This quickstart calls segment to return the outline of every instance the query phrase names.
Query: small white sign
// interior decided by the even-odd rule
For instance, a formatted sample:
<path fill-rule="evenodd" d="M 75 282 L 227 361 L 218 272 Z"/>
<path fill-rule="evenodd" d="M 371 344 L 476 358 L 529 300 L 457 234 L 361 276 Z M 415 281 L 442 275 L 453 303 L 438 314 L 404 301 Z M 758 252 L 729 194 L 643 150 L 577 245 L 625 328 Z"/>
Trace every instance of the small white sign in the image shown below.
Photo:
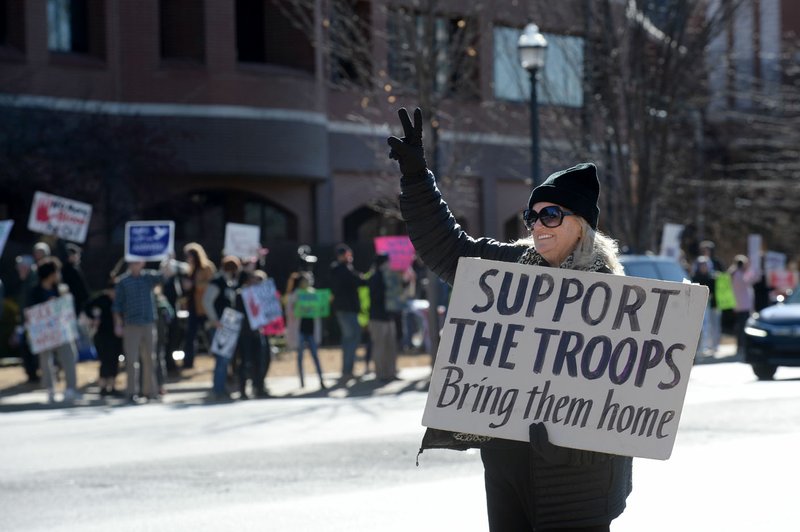
<path fill-rule="evenodd" d="M 14 220 L 4 220 L 0 222 L 0 257 L 2 257 L 3 252 L 14 224 Z"/>
<path fill-rule="evenodd" d="M 762 272 L 761 256 L 762 244 L 762 236 L 759 234 L 750 234 L 747 241 L 748 249 L 748 258 L 750 265 L 750 269 L 755 277 L 755 278 L 759 278 Z"/>
<path fill-rule="evenodd" d="M 422 425 L 453 431 L 528 442 L 530 423 L 543 422 L 553 443 L 563 446 L 623 455 L 667 459 L 673 447 L 709 292 L 704 286 L 467 258 L 461 258 L 429 389 Z"/>
<path fill-rule="evenodd" d="M 241 292 L 249 324 L 252 330 L 258 329 L 282 316 L 282 309 L 280 301 L 277 296 L 275 283 L 273 279 L 268 279 L 258 284 L 243 289 Z"/>
<path fill-rule="evenodd" d="M 257 257 L 261 248 L 260 239 L 260 227 L 255 225 L 251 225 L 232 223 L 226 223 L 225 232 L 225 236 L 223 252 L 227 255 L 231 255 L 243 258 Z"/>
<path fill-rule="evenodd" d="M 211 352 L 225 358 L 232 358 L 236 348 L 244 314 L 227 307 L 224 310 L 220 319 L 221 327 L 215 331 L 211 348 Z"/>
<path fill-rule="evenodd" d="M 28 229 L 38 233 L 57 236 L 63 239 L 81 243 L 85 242 L 92 213 L 92 205 L 37 191 L 34 196 L 28 222 Z"/>
<path fill-rule="evenodd" d="M 72 294 L 65 295 L 24 309 L 25 325 L 31 350 L 35 354 L 50 350 L 76 340 L 78 334 Z"/>
<path fill-rule="evenodd" d="M 685 225 L 669 223 L 663 225 L 660 255 L 676 259 L 676 260 L 680 258 L 681 249 L 680 245 L 680 241 Z"/>

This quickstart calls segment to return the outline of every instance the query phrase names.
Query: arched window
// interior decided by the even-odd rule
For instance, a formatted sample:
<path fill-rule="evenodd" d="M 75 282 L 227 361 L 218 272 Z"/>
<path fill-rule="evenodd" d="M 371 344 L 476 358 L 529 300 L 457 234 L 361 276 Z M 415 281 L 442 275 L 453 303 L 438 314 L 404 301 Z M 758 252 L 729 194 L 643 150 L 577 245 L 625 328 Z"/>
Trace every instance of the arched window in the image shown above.
<path fill-rule="evenodd" d="M 344 217 L 343 224 L 343 233 L 345 242 L 371 241 L 374 237 L 381 236 L 406 234 L 406 229 L 403 221 L 395 217 L 385 215 L 368 206 L 361 206 Z"/>

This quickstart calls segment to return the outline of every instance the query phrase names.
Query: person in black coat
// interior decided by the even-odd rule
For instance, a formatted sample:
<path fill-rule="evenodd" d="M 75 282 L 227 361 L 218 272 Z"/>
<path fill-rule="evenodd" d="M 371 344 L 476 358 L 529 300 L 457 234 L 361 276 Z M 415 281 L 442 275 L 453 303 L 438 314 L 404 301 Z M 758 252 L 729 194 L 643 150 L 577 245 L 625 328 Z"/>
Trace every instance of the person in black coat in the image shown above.
<path fill-rule="evenodd" d="M 366 284 L 362 274 L 356 271 L 352 265 L 353 257 L 351 248 L 343 243 L 336 247 L 336 261 L 332 263 L 331 270 L 330 285 L 333 297 L 332 308 L 337 318 L 341 334 L 342 356 L 342 370 L 340 380 L 343 384 L 354 376 L 353 373 L 356 351 L 361 338 L 361 327 L 358 321 L 358 315 L 361 309 L 358 291 L 358 287 Z"/>
<path fill-rule="evenodd" d="M 523 217 L 531 236 L 516 243 L 504 243 L 488 238 L 473 239 L 461 229 L 445 203 L 425 160 L 422 139 L 422 115 L 419 109 L 415 111 L 413 125 L 406 109 L 398 111 L 404 132 L 404 138 L 389 137 L 390 157 L 398 161 L 402 175 L 400 203 L 401 211 L 416 251 L 428 267 L 452 285 L 459 257 L 477 257 L 493 260 L 605 273 L 622 274 L 615 242 L 597 230 L 599 183 L 594 164 L 582 164 L 554 174 L 532 191 Z M 530 442 L 523 442 L 427 428 L 421 450 L 433 448 L 465 449 L 479 446 L 484 467 L 489 526 L 492 532 L 535 530 L 608 531 L 612 520 L 621 514 L 631 489 L 632 461 L 630 457 L 561 447 L 550 443 L 544 423 L 533 423 L 530 427 Z"/>
<path fill-rule="evenodd" d="M 98 353 L 99 363 L 99 378 L 100 396 L 116 395 L 117 391 L 115 387 L 116 379 L 119 372 L 119 357 L 123 352 L 122 339 L 115 334 L 112 307 L 115 294 L 116 278 L 110 275 L 107 285 L 104 290 L 86 303 L 84 311 L 92 320 L 96 331 L 93 340 Z"/>

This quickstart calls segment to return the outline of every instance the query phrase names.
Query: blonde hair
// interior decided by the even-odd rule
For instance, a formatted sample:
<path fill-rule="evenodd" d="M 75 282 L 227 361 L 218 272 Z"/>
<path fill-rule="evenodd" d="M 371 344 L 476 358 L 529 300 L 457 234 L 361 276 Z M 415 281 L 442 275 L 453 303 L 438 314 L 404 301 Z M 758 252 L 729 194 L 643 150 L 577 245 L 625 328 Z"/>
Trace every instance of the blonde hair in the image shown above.
<path fill-rule="evenodd" d="M 597 230 L 593 229 L 583 217 L 575 216 L 580 226 L 580 236 L 576 246 L 571 253 L 574 269 L 587 270 L 599 259 L 610 269 L 613 274 L 623 275 L 623 269 L 618 257 L 618 245 L 617 241 Z M 513 243 L 517 245 L 535 248 L 534 238 L 530 236 Z"/>
<path fill-rule="evenodd" d="M 196 242 L 192 242 L 185 245 L 183 249 L 185 255 L 192 255 L 195 260 L 195 264 L 191 265 L 189 273 L 191 274 L 196 270 L 194 269 L 205 270 L 210 269 L 212 272 L 217 270 L 214 263 L 209 259 L 202 245 Z"/>

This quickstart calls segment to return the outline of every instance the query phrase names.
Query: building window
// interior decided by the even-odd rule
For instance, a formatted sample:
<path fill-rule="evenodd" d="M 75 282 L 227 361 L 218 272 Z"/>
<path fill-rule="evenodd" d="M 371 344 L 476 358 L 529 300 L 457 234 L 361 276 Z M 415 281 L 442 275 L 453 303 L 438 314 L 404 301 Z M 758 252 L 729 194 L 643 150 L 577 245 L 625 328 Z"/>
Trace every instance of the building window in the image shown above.
<path fill-rule="evenodd" d="M 390 10 L 387 23 L 389 52 L 388 59 L 389 75 L 401 90 L 418 91 L 420 83 L 426 84 L 438 97 L 478 98 L 480 93 L 478 25 L 476 20 L 460 17 L 451 17 L 413 12 L 404 9 Z"/>
<path fill-rule="evenodd" d="M 537 95 L 539 103 L 571 107 L 581 107 L 583 103 L 584 39 L 579 37 L 545 34 L 548 43 L 546 60 L 544 68 L 540 75 Z M 494 95 L 496 99 L 516 101 L 527 101 L 530 96 L 530 83 L 529 74 L 521 67 L 518 57 L 517 42 L 522 30 L 506 27 L 495 27 L 493 34 L 494 40 Z"/>
<path fill-rule="evenodd" d="M 314 73 L 314 51 L 309 36 L 310 28 L 303 28 L 304 20 L 313 20 L 313 14 L 306 5 L 289 3 L 278 0 L 236 0 L 236 32 L 237 60 L 242 63 L 259 63 L 279 65 Z"/>
<path fill-rule="evenodd" d="M 48 28 L 48 47 L 51 52 L 76 53 L 104 57 L 105 49 L 105 31 L 104 2 L 100 0 L 48 0 L 47 6 Z"/>
<path fill-rule="evenodd" d="M 199 0 L 161 0 L 159 8 L 160 22 L 160 51 L 162 59 L 173 59 L 203 62 L 205 55 L 205 29 L 204 2 Z"/>
<path fill-rule="evenodd" d="M 331 52 L 331 81 L 338 85 L 346 85 L 350 84 L 365 87 L 369 86 L 372 73 L 371 2 L 360 0 L 336 0 L 331 3 L 331 21 L 329 33 Z"/>
<path fill-rule="evenodd" d="M 25 30 L 24 7 L 24 0 L 0 0 L 0 47 L 20 51 L 25 51 Z"/>
<path fill-rule="evenodd" d="M 258 225 L 261 229 L 261 242 L 272 242 L 286 240 L 297 240 L 297 226 L 295 217 L 288 212 L 262 200 L 251 200 L 244 203 L 244 219 L 243 223 L 251 225 Z"/>

